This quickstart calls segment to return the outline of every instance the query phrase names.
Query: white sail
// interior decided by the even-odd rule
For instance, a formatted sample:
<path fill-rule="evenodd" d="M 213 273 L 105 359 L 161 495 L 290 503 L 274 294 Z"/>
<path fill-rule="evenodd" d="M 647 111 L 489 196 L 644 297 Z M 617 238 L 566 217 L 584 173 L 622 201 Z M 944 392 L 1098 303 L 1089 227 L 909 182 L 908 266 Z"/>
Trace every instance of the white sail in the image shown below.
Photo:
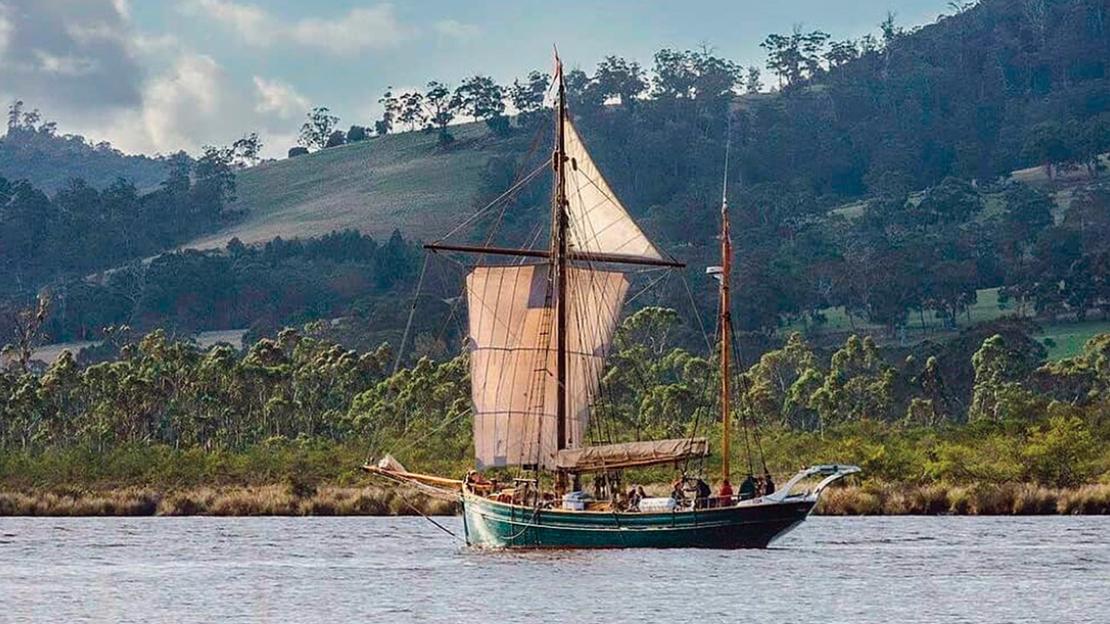
<path fill-rule="evenodd" d="M 474 268 L 467 277 L 470 364 L 474 415 L 474 442 L 478 466 L 536 465 L 548 469 L 555 469 L 557 449 L 555 319 L 548 265 L 482 266 Z M 567 277 L 567 448 L 580 446 L 588 430 L 590 402 L 596 395 L 604 362 L 629 283 L 622 273 L 570 267 Z"/>
<path fill-rule="evenodd" d="M 661 260 L 662 256 L 629 215 L 596 166 L 571 121 L 567 119 L 565 123 L 565 148 L 567 159 L 565 169 L 568 218 L 568 239 L 570 250 L 580 252 L 616 254 L 645 259 Z"/>

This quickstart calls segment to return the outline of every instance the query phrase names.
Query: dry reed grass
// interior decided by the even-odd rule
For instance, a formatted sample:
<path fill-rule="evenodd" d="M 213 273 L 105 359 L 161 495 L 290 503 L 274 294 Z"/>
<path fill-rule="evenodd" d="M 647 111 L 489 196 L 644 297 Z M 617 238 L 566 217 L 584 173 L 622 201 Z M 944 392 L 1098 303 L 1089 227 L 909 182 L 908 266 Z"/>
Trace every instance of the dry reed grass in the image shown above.
<path fill-rule="evenodd" d="M 143 489 L 126 489 L 106 491 L 0 492 L 0 516 L 175 516 L 198 515 L 223 516 L 291 516 L 318 515 L 322 516 L 451 515 L 457 512 L 454 501 L 437 499 L 416 491 L 400 491 L 377 487 L 320 487 L 307 496 L 299 496 L 286 485 L 268 485 L 219 488 L 205 487 L 161 493 Z"/>
<path fill-rule="evenodd" d="M 831 488 L 824 493 L 816 510 L 821 515 L 1010 515 L 1085 514 L 1110 514 L 1110 484 L 1087 485 L 1072 489 L 1049 488 L 1032 484 L 970 485 L 947 485 L 943 484 L 909 485 L 871 482 L 862 485 Z"/>
<path fill-rule="evenodd" d="M 175 516 L 198 515 L 223 516 L 349 516 L 452 515 L 458 512 L 457 502 L 430 497 L 418 491 L 403 491 L 375 486 L 361 487 L 322 486 L 301 494 L 287 485 L 203 487 L 162 493 L 145 488 L 129 488 L 105 491 L 64 490 L 0 492 L 0 516 Z M 1110 514 L 1110 484 L 1093 484 L 1071 489 L 1057 489 L 1028 484 L 976 485 L 907 485 L 869 482 L 865 484 L 831 488 L 824 493 L 816 510 L 819 515 L 983 515 Z"/>

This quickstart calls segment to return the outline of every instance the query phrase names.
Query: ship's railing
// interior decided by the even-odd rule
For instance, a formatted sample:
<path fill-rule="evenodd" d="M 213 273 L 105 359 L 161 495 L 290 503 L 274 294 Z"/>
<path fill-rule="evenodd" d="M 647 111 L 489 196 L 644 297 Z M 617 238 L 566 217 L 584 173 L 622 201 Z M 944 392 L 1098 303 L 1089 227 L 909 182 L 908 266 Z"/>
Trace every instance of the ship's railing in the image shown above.
<path fill-rule="evenodd" d="M 777 501 L 781 502 L 791 498 L 806 497 L 816 500 L 824 489 L 834 482 L 847 476 L 861 472 L 860 467 L 853 465 L 833 464 L 811 466 L 800 471 L 777 491 L 764 497 L 765 500 Z M 814 488 L 800 492 L 794 492 L 800 483 L 816 476 L 824 477 Z"/>

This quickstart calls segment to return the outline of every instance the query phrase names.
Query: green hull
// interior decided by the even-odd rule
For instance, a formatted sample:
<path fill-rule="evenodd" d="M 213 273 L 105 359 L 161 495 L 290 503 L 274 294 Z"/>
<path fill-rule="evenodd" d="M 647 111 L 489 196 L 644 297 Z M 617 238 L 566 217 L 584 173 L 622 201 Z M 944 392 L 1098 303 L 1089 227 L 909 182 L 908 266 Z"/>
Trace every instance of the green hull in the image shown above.
<path fill-rule="evenodd" d="M 717 548 L 722 549 L 763 548 L 804 520 L 816 502 L 815 498 L 796 498 L 783 501 L 754 502 L 726 508 L 656 513 L 618 513 L 547 510 L 495 502 L 466 492 L 463 497 L 463 516 L 467 543 L 473 546 L 495 548 Z"/>

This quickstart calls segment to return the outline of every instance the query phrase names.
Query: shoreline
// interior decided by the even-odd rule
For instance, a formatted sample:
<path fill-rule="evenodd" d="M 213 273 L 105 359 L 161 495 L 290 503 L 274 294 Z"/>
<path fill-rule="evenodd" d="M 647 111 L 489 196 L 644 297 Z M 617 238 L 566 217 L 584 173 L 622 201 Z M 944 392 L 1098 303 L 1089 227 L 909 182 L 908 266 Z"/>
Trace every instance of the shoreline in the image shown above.
<path fill-rule="evenodd" d="M 422 492 L 370 485 L 359 487 L 323 486 L 315 488 L 293 487 L 283 484 L 205 487 L 170 489 L 131 487 L 103 489 L 30 490 L 0 491 L 0 517 L 114 517 L 171 516 L 376 516 L 455 515 L 458 511 L 456 502 L 432 497 Z M 1041 515 L 1110 515 L 1110 484 L 1094 484 L 1071 488 L 1048 488 L 1032 484 L 972 485 L 904 485 L 885 483 L 867 483 L 827 489 L 814 513 L 829 516 L 921 515 L 1016 516 Z"/>

